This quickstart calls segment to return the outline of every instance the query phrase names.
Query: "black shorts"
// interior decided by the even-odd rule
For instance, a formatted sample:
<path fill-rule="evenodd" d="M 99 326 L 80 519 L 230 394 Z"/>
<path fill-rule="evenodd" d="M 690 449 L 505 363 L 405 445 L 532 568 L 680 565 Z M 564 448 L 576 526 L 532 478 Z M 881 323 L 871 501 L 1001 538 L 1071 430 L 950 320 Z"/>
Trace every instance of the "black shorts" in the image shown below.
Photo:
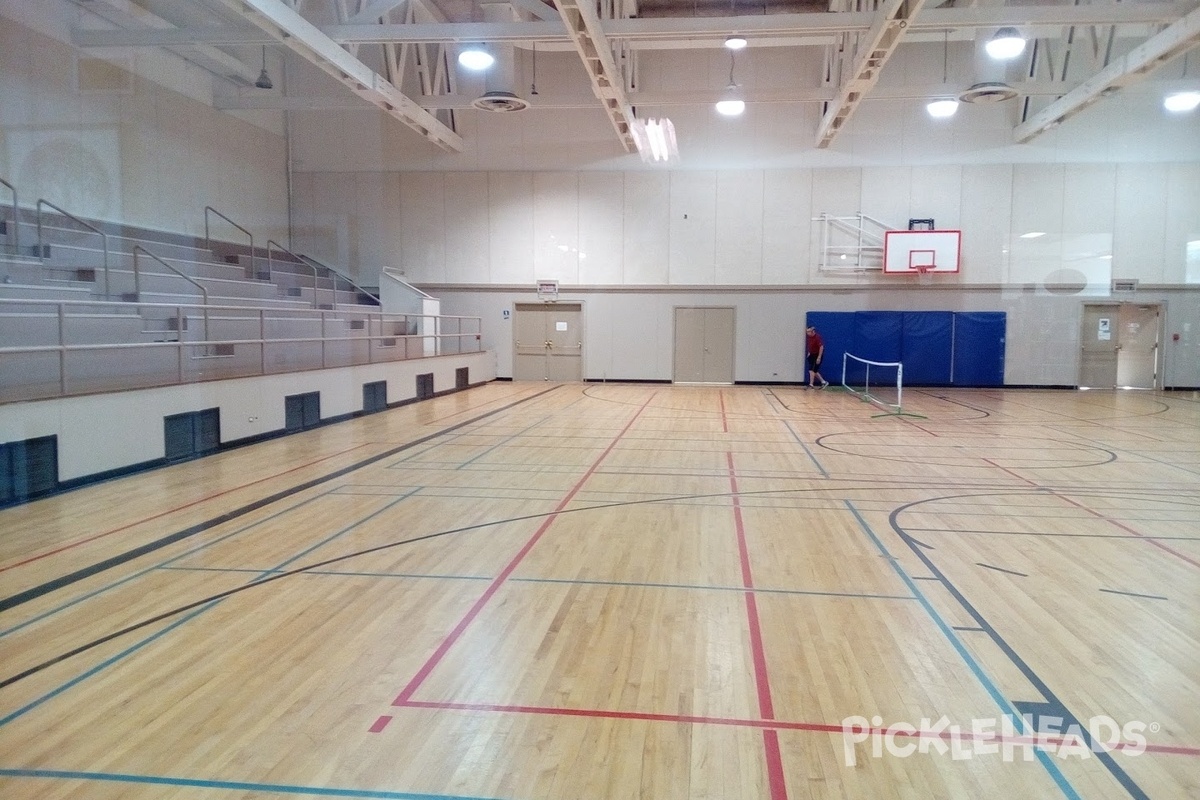
<path fill-rule="evenodd" d="M 809 370 L 816 372 L 819 372 L 822 361 L 821 358 L 815 355 L 809 355 L 807 359 Z"/>

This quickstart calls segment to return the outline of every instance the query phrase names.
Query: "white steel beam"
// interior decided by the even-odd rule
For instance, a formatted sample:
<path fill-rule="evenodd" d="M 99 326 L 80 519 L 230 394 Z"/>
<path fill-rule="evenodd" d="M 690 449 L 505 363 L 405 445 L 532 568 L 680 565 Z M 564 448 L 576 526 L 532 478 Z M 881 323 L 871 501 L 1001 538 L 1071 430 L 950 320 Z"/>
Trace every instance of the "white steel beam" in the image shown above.
<path fill-rule="evenodd" d="M 365 0 L 360 11 L 347 18 L 346 22 L 350 24 L 367 23 L 379 20 L 396 8 L 404 4 L 407 0 Z"/>
<path fill-rule="evenodd" d="M 637 147 L 630 129 L 635 115 L 626 97 L 623 74 L 616 63 L 593 0 L 556 0 L 560 14 L 591 82 L 594 94 L 601 101 L 625 152 L 633 152 Z"/>
<path fill-rule="evenodd" d="M 865 33 L 871 28 L 876 16 L 868 12 L 807 13 L 726 17 L 690 17 L 605 20 L 604 33 L 608 40 L 626 40 L 636 43 L 662 43 L 669 46 L 686 41 L 710 47 L 720 47 L 731 29 L 751 38 L 755 47 L 777 40 L 808 36 L 810 44 L 825 44 L 837 33 Z M 1035 38 L 1040 27 L 1056 33 L 1062 26 L 1109 25 L 1166 25 L 1178 20 L 1195 7 L 1194 3 L 1150 3 L 1134 5 L 1126 4 L 1066 6 L 1011 6 L 983 9 L 940 8 L 924 10 L 919 19 L 910 21 L 908 35 L 949 29 L 966 30 L 1018 25 Z M 572 41 L 560 19 L 525 22 L 488 23 L 480 22 L 453 23 L 443 20 L 434 23 L 396 24 L 349 23 L 322 27 L 321 32 L 334 41 L 344 44 L 425 42 L 509 42 L 568 43 Z M 261 32 L 223 26 L 155 30 L 101 30 L 77 28 L 73 33 L 76 44 L 87 47 L 160 46 L 184 44 L 268 44 L 274 40 Z"/>
<path fill-rule="evenodd" d="M 858 39 L 852 69 L 842 80 L 835 99 L 828 105 L 818 127 L 816 148 L 827 148 L 878 80 L 884 66 L 905 34 L 911 20 L 922 7 L 926 0 L 885 0 L 876 11 L 876 20 L 866 35 Z"/>
<path fill-rule="evenodd" d="M 1197 8 L 1109 65 L 1014 129 L 1015 142 L 1023 143 L 1054 127 L 1113 91 L 1129 86 L 1139 81 L 1164 64 L 1200 44 L 1200 8 Z"/>
<path fill-rule="evenodd" d="M 400 121 L 443 149 L 452 152 L 460 152 L 465 148 L 461 137 L 380 75 L 374 72 L 280 0 L 219 0 L 227 7 L 235 11 L 261 29 L 275 37 L 290 49 L 342 83 L 361 97 Z"/>

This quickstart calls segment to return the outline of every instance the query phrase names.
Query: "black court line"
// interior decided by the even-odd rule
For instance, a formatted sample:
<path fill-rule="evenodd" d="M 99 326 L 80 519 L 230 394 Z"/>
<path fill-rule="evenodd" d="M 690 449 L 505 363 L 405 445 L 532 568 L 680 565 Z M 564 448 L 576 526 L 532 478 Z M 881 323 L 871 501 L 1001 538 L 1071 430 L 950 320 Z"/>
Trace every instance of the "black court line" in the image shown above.
<path fill-rule="evenodd" d="M 915 530 L 936 533 L 976 535 L 1002 535 L 1048 537 L 1085 538 L 1145 540 L 1167 540 L 1200 541 L 1200 536 L 1138 536 L 1131 534 L 1087 534 L 1044 532 L 990 530 L 940 529 L 932 528 L 911 528 Z M 1154 522 L 1162 520 L 1131 520 L 1127 516 L 1124 521 L 1149 521 Z"/>
<path fill-rule="evenodd" d="M 1140 598 L 1162 600 L 1169 600 L 1169 597 L 1144 594 L 1102 588 L 1098 591 L 1114 594 Z"/>
<path fill-rule="evenodd" d="M 936 581 L 940 580 L 937 576 L 923 576 L 911 575 L 910 577 L 914 580 Z"/>
<path fill-rule="evenodd" d="M 963 632 L 985 632 L 985 628 L 970 626 L 951 626 L 952 630 Z"/>
<path fill-rule="evenodd" d="M 326 483 L 456 430 L 540 397 L 559 388 L 555 386 L 429 435 L 394 448 L 328 474 L 294 486 L 148 543 L 0 600 L 0 613 L 8 610 L 158 550 L 206 531 L 256 510 L 319 485 Z"/>
<path fill-rule="evenodd" d="M 889 516 L 889 524 L 892 529 L 935 577 L 950 593 L 962 608 L 997 646 L 1047 703 L 1060 710 L 1064 718 L 1078 726 L 1085 745 L 1105 767 L 1115 780 L 1136 800 L 1150 800 L 1149 796 L 1103 747 L 1093 741 L 1090 731 L 1079 723 L 1076 717 L 1068 711 L 1065 705 L 1041 678 L 975 607 L 948 577 L 941 571 L 927 554 L 913 542 L 912 538 L 898 521 L 901 515 L 910 509 L 929 502 L 979 497 L 974 494 L 952 495 L 904 504 L 893 510 Z"/>
<path fill-rule="evenodd" d="M 983 567 L 987 569 L 1020 577 L 1028 577 L 1027 574 L 979 562 L 975 562 L 977 566 Z"/>
<path fill-rule="evenodd" d="M 290 577 L 311 573 L 332 565 L 402 546 L 512 523 L 563 515 L 622 507 L 659 504 L 664 501 L 656 498 L 563 509 L 559 511 L 535 513 L 499 520 L 486 521 L 391 542 L 334 557 L 302 567 L 269 574 L 259 579 L 185 604 L 142 620 L 73 648 L 14 675 L 0 681 L 0 689 L 21 681 L 50 667 L 87 652 L 108 642 L 216 601 Z M 736 493 L 744 497 L 750 495 L 768 495 L 826 491 L 822 488 L 774 490 Z M 674 499 L 733 497 L 735 493 L 720 492 L 709 494 L 680 496 Z"/>
<path fill-rule="evenodd" d="M 928 550 L 935 550 L 936 548 L 926 543 L 919 541 L 914 538 L 913 541 L 920 546 Z"/>

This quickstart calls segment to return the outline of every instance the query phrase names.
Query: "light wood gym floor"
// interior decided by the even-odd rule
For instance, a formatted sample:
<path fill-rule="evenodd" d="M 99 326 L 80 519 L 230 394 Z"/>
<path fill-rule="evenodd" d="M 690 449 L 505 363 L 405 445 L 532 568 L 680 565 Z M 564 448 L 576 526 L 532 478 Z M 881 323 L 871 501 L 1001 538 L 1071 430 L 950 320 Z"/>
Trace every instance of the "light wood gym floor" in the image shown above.
<path fill-rule="evenodd" d="M 1200 798 L 1200 395 L 1123 392 L 905 390 L 907 416 L 876 417 L 878 409 L 834 388 L 496 383 L 0 511 L 0 798 L 231 800 L 235 798 L 760 798 Z"/>

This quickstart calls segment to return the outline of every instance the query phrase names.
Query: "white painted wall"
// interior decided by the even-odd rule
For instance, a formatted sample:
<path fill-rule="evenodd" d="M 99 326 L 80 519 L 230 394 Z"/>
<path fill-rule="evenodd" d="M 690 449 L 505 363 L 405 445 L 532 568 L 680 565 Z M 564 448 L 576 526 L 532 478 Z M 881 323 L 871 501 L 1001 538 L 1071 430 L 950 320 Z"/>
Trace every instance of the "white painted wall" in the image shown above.
<path fill-rule="evenodd" d="M 389 404 L 416 398 L 416 375 L 433 372 L 435 393 L 455 389 L 457 368 L 467 366 L 472 384 L 495 379 L 494 355 L 486 352 L 352 367 L 22 403 L 0 405 L 0 443 L 50 435 L 58 435 L 59 481 L 67 481 L 162 459 L 165 455 L 163 416 L 219 407 L 222 444 L 284 430 L 285 396 L 320 391 L 321 417 L 327 419 L 362 411 L 362 384 L 386 379 Z"/>
<path fill-rule="evenodd" d="M 802 380 L 801 356 L 805 317 L 808 311 L 908 310 L 1003 311 L 1008 315 L 1005 384 L 1028 386 L 1068 386 L 1077 384 L 1080 324 L 1084 303 L 1116 301 L 1163 305 L 1165 316 L 1161 364 L 1166 386 L 1200 387 L 1200 292 L 1188 288 L 1140 290 L 1132 297 L 1113 298 L 1080 294 L 1057 294 L 1037 286 L 945 287 L 940 278 L 930 277 L 920 284 L 902 277 L 887 291 L 811 288 L 697 290 L 601 289 L 560 291 L 559 301 L 577 301 L 583 304 L 585 338 L 582 370 L 585 380 L 671 380 L 672 374 L 674 309 L 679 306 L 734 306 L 736 321 L 735 380 L 741 382 L 797 382 Z M 443 313 L 481 317 L 484 348 L 495 350 L 498 377 L 512 376 L 512 322 L 503 315 L 517 303 L 537 302 L 535 291 L 437 286 L 432 289 L 442 300 Z"/>
<path fill-rule="evenodd" d="M 150 49 L 112 54 L 130 67 L 128 91 L 80 92 L 76 75 L 76 51 L 69 44 L 69 24 L 79 12 L 76 6 L 56 0 L 35 3 L 19 0 L 0 1 L 0 84 L 0 176 L 17 186 L 21 206 L 33 206 L 41 197 L 79 216 L 195 235 L 204 234 L 204 206 L 211 205 L 265 239 L 286 241 L 288 208 L 286 148 L 278 120 L 255 115 L 236 116 L 212 109 L 212 77 L 176 58 Z M 219 238 L 241 237 L 232 228 L 216 228 L 213 235 Z"/>
<path fill-rule="evenodd" d="M 631 172 L 308 173 L 295 182 L 298 248 L 332 263 L 346 263 L 362 282 L 373 284 L 382 265 L 400 268 L 411 283 L 529 285 L 540 279 L 558 279 L 562 285 L 756 286 L 851 284 L 864 287 L 892 285 L 883 275 L 824 274 L 817 268 L 820 237 L 812 216 L 867 214 L 902 229 L 910 218 L 934 218 L 940 228 L 963 230 L 962 273 L 946 280 L 962 285 L 1087 283 L 1095 290 L 1107 288 L 1113 276 L 1169 285 L 1196 282 L 1189 274 L 1188 242 L 1200 241 L 1200 162 L 1164 164 L 1026 164 L 846 167 L 824 169 Z M 389 204 L 374 202 L 379 195 L 394 200 Z"/>

